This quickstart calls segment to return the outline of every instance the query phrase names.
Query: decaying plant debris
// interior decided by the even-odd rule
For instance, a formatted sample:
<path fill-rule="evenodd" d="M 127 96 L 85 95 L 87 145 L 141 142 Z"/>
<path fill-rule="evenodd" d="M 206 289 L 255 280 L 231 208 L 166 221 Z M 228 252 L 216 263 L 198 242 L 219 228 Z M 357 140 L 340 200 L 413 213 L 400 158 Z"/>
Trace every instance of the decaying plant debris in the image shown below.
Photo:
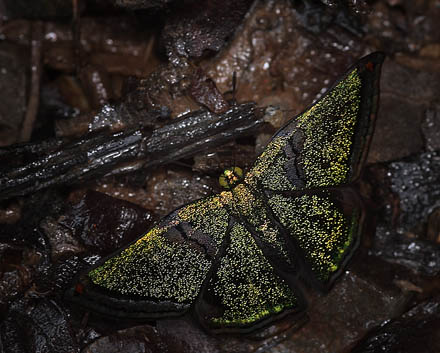
<path fill-rule="evenodd" d="M 440 69 L 440 9 L 436 0 L 353 1 L 349 0 L 174 1 L 124 0 L 105 1 L 99 0 L 16 1 L 0 0 L 0 89 L 3 98 L 0 107 L 0 254 L 0 352 L 113 352 L 123 345 L 125 352 L 377 352 L 385 350 L 411 353 L 440 351 L 440 341 L 437 333 L 440 317 L 440 207 L 439 203 Z M 69 306 L 62 297 L 75 275 L 148 229 L 155 220 L 183 204 L 216 191 L 218 173 L 232 163 L 247 168 L 277 128 L 320 96 L 338 75 L 358 57 L 375 50 L 385 51 L 389 58 L 384 62 L 380 111 L 367 168 L 358 185 L 368 210 L 368 228 L 360 248 L 348 269 L 326 297 L 313 296 L 307 318 L 294 322 L 288 318 L 251 337 L 211 337 L 185 317 L 149 323 L 111 321 Z"/>

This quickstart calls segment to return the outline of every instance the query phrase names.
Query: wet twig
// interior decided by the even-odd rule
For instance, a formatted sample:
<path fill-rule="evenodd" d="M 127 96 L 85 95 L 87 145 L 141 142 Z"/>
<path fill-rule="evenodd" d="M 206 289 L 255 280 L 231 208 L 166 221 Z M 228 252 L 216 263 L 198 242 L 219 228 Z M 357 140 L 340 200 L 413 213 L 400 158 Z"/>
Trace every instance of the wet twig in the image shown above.
<path fill-rule="evenodd" d="M 9 166 L 0 172 L 0 199 L 5 199 L 34 192 L 52 186 L 72 184 L 106 175 L 120 174 L 167 163 L 196 154 L 205 149 L 220 145 L 237 137 L 252 133 L 263 124 L 261 109 L 256 107 L 254 103 L 244 103 L 233 107 L 223 114 L 217 115 L 203 110 L 187 114 L 180 119 L 151 132 L 139 129 L 110 134 L 102 132 L 98 134 L 90 135 L 69 143 L 59 139 L 35 144 L 18 145 L 0 149 L 0 159 L 2 166 Z M 14 161 L 27 160 L 13 166 Z"/>

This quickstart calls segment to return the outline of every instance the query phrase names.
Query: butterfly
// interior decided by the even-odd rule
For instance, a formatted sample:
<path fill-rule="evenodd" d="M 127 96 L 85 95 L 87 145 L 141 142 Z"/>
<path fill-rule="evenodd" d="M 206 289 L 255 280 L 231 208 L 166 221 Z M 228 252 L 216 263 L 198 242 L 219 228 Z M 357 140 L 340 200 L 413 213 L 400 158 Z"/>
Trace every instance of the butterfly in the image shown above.
<path fill-rule="evenodd" d="M 101 262 L 82 276 L 70 295 L 71 299 L 97 312 L 118 317 L 141 319 L 156 319 L 181 315 L 190 310 L 203 328 L 213 333 L 233 332 L 246 333 L 262 327 L 288 314 L 301 313 L 307 308 L 303 289 L 312 287 L 323 294 L 328 291 L 358 247 L 364 216 L 361 199 L 350 185 L 358 177 L 365 162 L 374 127 L 379 95 L 379 77 L 384 54 L 377 52 L 360 59 L 319 100 L 291 120 L 275 134 L 248 172 L 244 174 L 237 168 L 228 169 L 221 178 L 227 190 L 191 203 L 174 211 L 134 242 Z"/>

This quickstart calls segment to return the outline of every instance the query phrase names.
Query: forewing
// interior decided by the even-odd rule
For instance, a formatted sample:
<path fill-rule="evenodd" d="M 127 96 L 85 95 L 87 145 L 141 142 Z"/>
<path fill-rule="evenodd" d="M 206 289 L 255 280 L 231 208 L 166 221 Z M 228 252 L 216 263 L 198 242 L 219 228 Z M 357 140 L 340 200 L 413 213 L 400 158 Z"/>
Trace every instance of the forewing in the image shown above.
<path fill-rule="evenodd" d="M 294 190 L 301 190 L 322 187 L 335 186 L 348 183 L 357 177 L 366 158 L 375 120 L 379 90 L 379 81 L 380 69 L 384 56 L 380 53 L 374 53 L 362 59 L 345 74 L 323 97 L 277 132 L 246 177 L 246 182 L 251 185 L 259 185 L 265 189 L 281 191 Z"/>
<path fill-rule="evenodd" d="M 241 223 L 236 223 L 231 227 L 229 244 L 213 270 L 213 274 L 207 282 L 195 307 L 199 320 L 206 329 L 212 332 L 248 332 L 264 325 L 288 313 L 299 312 L 304 308 L 304 303 L 299 292 L 279 276 L 264 255 L 261 249 L 257 245 L 251 233 Z"/>
<path fill-rule="evenodd" d="M 175 211 L 143 236 L 87 273 L 70 294 L 71 299 L 96 311 L 113 316 L 133 318 L 155 318 L 182 314 L 187 310 L 196 298 L 225 239 L 229 221 L 229 216 L 218 194 L 195 202 Z"/>

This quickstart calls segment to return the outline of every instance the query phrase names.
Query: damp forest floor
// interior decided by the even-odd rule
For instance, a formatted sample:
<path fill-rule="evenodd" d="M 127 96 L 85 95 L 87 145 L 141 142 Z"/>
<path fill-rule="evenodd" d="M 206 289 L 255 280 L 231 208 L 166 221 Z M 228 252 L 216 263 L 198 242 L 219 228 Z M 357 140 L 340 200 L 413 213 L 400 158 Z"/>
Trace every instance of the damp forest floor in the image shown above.
<path fill-rule="evenodd" d="M 103 352 L 214 353 L 288 352 L 329 353 L 393 352 L 408 353 L 440 352 L 440 99 L 440 0 L 330 1 L 308 0 L 215 1 L 127 0 L 48 1 L 0 0 L 0 205 L 0 352 L 97 353 Z M 312 294 L 306 317 L 299 322 L 289 316 L 253 336 L 208 335 L 187 316 L 144 323 L 109 320 L 73 306 L 64 300 L 64 293 L 78 274 L 142 234 L 158 220 L 181 205 L 220 191 L 217 178 L 223 169 L 235 164 L 246 171 L 277 129 L 321 96 L 337 77 L 359 58 L 378 49 L 387 55 L 382 71 L 380 106 L 367 164 L 356 186 L 365 201 L 367 221 L 360 247 L 328 295 Z"/>

